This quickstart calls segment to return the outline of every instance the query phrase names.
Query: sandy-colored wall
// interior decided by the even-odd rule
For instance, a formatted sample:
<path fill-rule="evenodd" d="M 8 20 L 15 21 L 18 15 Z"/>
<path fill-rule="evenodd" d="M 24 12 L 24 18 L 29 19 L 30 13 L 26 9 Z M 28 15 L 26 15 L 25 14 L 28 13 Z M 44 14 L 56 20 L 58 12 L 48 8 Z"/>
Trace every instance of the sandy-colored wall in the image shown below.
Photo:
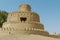
<path fill-rule="evenodd" d="M 44 31 L 44 26 L 42 24 L 34 23 L 27 23 L 21 22 L 23 23 L 4 23 L 3 26 L 4 29 L 11 29 L 9 28 L 13 29 L 11 28 L 19 30 L 27 28 L 31 28 L 31 30 L 35 29 L 43 29 Z M 33 28 L 34 29 L 32 29 L 32 28 Z"/>
<path fill-rule="evenodd" d="M 9 14 L 7 20 L 7 22 L 21 22 L 20 17 L 26 17 L 27 18 L 26 22 L 33 22 L 31 21 L 36 22 L 40 22 L 40 20 L 38 14 L 33 12 L 15 12 L 17 13 L 13 12 Z"/>

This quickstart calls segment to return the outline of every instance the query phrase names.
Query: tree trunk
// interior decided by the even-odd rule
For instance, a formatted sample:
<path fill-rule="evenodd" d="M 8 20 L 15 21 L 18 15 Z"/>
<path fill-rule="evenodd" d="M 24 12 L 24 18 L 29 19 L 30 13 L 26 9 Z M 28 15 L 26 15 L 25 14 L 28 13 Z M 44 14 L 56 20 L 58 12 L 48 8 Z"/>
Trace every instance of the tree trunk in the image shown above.
<path fill-rule="evenodd" d="M 0 29 L 2 26 L 2 24 L 0 24 Z"/>

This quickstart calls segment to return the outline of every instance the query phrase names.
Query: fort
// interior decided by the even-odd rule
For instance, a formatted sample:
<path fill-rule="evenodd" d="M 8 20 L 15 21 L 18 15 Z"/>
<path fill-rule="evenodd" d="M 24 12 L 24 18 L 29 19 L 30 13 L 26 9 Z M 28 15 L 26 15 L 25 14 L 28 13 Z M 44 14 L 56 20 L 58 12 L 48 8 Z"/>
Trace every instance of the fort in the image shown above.
<path fill-rule="evenodd" d="M 54 34 L 49 34 L 49 32 L 45 30 L 44 29 L 44 23 L 43 25 L 40 21 L 40 18 L 38 14 L 36 12 L 32 12 L 30 5 L 26 4 L 22 4 L 19 6 L 19 10 L 14 12 L 9 13 L 8 15 L 7 22 L 3 23 L 2 29 L 1 27 L 0 30 L 0 34 L 4 35 L 2 34 L 6 35 L 10 35 L 14 34 L 17 35 L 15 34 L 27 35 L 27 34 L 29 35 L 33 34 L 31 35 L 40 35 L 45 37 L 49 37 L 53 38 L 60 39 L 60 35 Z"/>

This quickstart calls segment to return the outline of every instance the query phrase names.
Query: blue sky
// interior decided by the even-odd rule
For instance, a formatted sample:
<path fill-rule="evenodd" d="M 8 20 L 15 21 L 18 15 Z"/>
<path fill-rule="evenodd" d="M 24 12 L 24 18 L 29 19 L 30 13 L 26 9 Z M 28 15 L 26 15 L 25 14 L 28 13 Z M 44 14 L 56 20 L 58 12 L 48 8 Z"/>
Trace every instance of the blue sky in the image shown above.
<path fill-rule="evenodd" d="M 42 24 L 43 22 L 45 29 L 46 31 L 47 29 L 50 33 L 57 32 L 55 33 L 60 33 L 60 0 L 0 0 L 0 10 L 4 10 L 8 12 L 17 11 L 18 10 L 18 6 L 21 4 L 27 4 L 31 5 L 32 9 L 32 11 L 34 11 L 38 13 L 40 17 L 41 21 Z"/>

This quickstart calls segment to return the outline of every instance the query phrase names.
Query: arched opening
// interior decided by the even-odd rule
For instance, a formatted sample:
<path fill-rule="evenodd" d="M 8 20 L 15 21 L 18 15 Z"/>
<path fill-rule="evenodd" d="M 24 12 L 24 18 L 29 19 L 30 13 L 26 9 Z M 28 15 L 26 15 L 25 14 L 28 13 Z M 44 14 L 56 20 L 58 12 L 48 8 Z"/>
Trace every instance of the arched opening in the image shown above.
<path fill-rule="evenodd" d="M 23 20 L 24 22 L 28 19 L 26 17 L 20 17 L 20 21 L 22 22 Z"/>

